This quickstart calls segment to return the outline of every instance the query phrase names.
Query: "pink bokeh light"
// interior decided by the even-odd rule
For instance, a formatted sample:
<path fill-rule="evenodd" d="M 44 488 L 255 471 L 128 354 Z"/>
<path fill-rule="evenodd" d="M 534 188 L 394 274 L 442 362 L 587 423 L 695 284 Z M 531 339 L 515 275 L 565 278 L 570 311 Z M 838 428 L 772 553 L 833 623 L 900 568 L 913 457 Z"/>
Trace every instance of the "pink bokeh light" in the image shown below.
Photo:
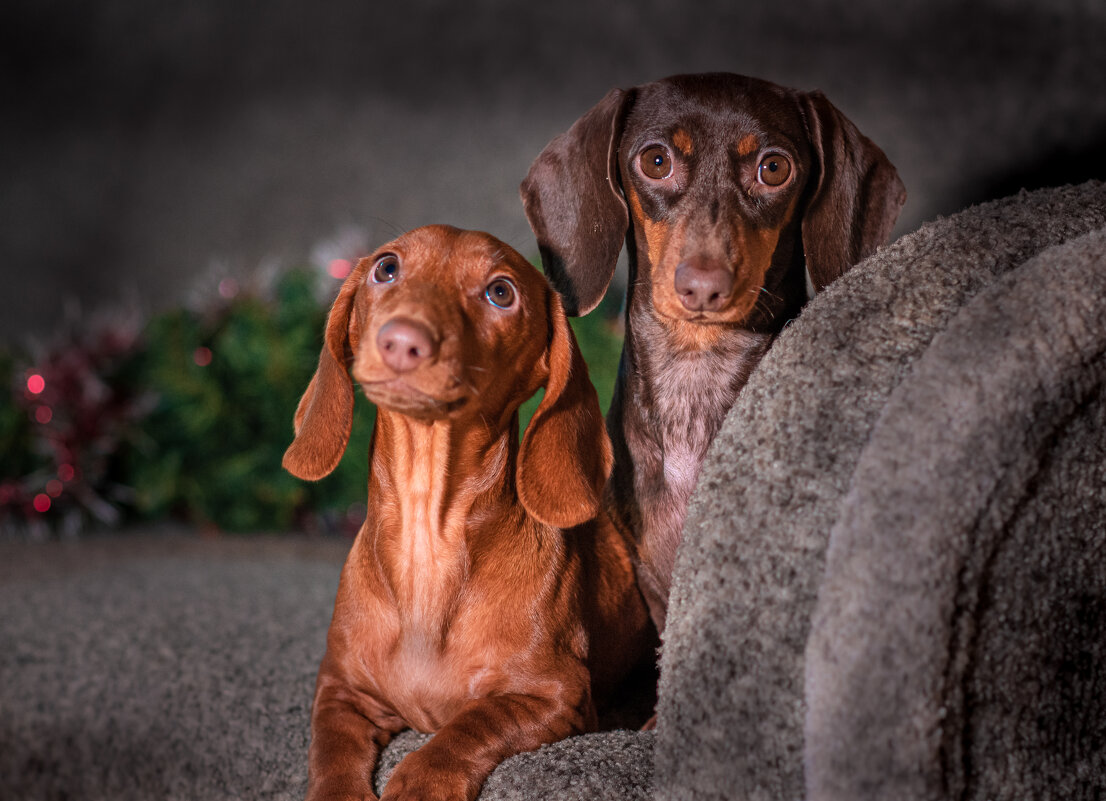
<path fill-rule="evenodd" d="M 353 265 L 350 260 L 338 258 L 330 261 L 328 267 L 329 274 L 336 279 L 345 279 L 351 272 Z"/>
<path fill-rule="evenodd" d="M 218 288 L 220 296 L 226 299 L 232 299 L 237 296 L 239 289 L 239 283 L 233 278 L 228 277 L 220 281 Z"/>

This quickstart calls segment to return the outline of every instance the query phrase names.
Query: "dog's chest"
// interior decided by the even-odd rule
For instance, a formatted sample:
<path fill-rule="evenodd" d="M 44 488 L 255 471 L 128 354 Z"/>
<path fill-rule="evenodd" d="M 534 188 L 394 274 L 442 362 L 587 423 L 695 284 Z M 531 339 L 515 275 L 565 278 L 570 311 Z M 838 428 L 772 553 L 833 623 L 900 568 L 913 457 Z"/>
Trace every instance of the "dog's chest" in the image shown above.
<path fill-rule="evenodd" d="M 449 614 L 438 620 L 416 619 L 382 595 L 366 603 L 336 611 L 336 623 L 348 632 L 345 648 L 350 683 L 418 730 L 429 732 L 436 731 L 472 699 L 486 695 L 500 687 L 509 677 L 502 675 L 501 662 L 491 653 L 469 647 L 462 634 L 471 627 L 474 610 L 467 608 L 463 599 L 457 599 Z"/>
<path fill-rule="evenodd" d="M 639 467 L 653 475 L 641 477 L 655 486 L 663 486 L 667 496 L 685 502 L 693 490 L 704 458 L 727 413 L 734 403 L 749 374 L 767 347 L 767 338 L 757 335 L 736 333 L 724 346 L 712 351 L 697 353 L 662 352 L 650 354 L 646 380 L 639 390 L 641 408 L 644 416 L 642 422 L 649 433 L 640 443 L 652 442 L 657 451 L 652 458 L 638 458 Z"/>
<path fill-rule="evenodd" d="M 735 401 L 739 387 L 734 385 L 732 365 L 713 354 L 668 358 L 658 364 L 652 387 L 653 425 L 664 446 L 666 453 L 670 452 L 678 463 L 704 454 L 726 413 Z"/>
<path fill-rule="evenodd" d="M 637 367 L 626 378 L 634 388 L 630 394 L 642 417 L 642 421 L 654 438 L 683 450 L 704 452 L 751 372 L 770 344 L 772 336 L 736 328 L 712 336 L 709 347 L 690 349 L 680 343 L 684 341 L 658 317 L 640 310 L 631 313 L 631 328 L 626 346 L 632 350 L 631 362 Z"/>
<path fill-rule="evenodd" d="M 386 671 L 390 679 L 386 692 L 390 704 L 413 727 L 421 731 L 434 732 L 456 715 L 460 708 L 471 699 L 487 694 L 481 682 L 490 678 L 491 669 L 487 666 L 471 665 L 431 638 L 426 637 L 424 632 L 404 632 L 397 642 Z"/>
<path fill-rule="evenodd" d="M 367 537 L 362 552 L 373 554 L 366 560 L 380 566 L 350 580 L 360 585 L 350 596 L 361 600 L 342 609 L 342 618 L 353 626 L 348 646 L 356 653 L 357 676 L 354 682 L 417 730 L 435 732 L 471 700 L 510 688 L 515 680 L 508 667 L 516 656 L 495 634 L 488 635 L 487 619 L 495 617 L 497 629 L 521 630 L 524 626 L 525 604 L 512 604 L 486 592 L 487 577 L 477 570 L 463 549 L 443 548 L 443 531 L 423 531 L 418 535 L 408 528 L 401 533 L 378 530 L 375 545 Z"/>

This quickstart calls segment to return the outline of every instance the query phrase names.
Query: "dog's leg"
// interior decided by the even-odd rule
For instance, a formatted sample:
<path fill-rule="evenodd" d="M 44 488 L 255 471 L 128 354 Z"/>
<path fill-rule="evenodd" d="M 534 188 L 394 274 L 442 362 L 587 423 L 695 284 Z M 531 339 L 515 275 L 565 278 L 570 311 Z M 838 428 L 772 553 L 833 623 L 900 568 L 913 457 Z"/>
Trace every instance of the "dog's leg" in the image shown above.
<path fill-rule="evenodd" d="M 312 709 L 312 734 L 309 752 L 309 783 L 307 801 L 337 801 L 342 800 L 375 801 L 376 796 L 372 788 L 372 777 L 380 753 L 403 724 L 382 709 L 376 710 L 360 696 L 356 698 L 340 684 L 320 682 Z"/>
<path fill-rule="evenodd" d="M 476 798 L 485 780 L 500 762 L 512 756 L 596 727 L 595 714 L 589 693 L 585 690 L 576 704 L 562 700 L 517 694 L 489 696 L 471 701 L 423 747 L 406 757 L 393 772 L 380 801 L 399 801 L 403 799 L 419 799 L 423 801 L 469 801 Z"/>

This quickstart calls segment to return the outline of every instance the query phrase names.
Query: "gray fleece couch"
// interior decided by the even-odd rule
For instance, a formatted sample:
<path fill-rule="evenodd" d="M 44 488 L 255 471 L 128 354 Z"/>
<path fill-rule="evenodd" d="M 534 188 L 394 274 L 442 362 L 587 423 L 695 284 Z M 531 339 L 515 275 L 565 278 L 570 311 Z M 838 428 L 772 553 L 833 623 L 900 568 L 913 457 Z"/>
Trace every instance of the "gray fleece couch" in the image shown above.
<path fill-rule="evenodd" d="M 877 253 L 824 292 L 786 329 L 745 388 L 711 451 L 691 507 L 674 581 L 655 732 L 616 731 L 578 737 L 506 761 L 489 779 L 480 798 L 505 799 L 1101 799 L 1106 791 L 1106 184 L 1088 184 L 1009 197 L 929 224 Z M 0 598 L 9 614 L 0 623 L 0 798 L 295 798 L 301 796 L 310 690 L 341 554 L 213 542 L 116 549 L 117 560 L 76 557 L 75 575 L 64 581 L 50 551 L 5 548 L 0 554 L 39 566 L 0 568 Z M 386 752 L 377 781 L 425 737 L 406 732 Z"/>
<path fill-rule="evenodd" d="M 691 509 L 676 575 L 662 674 L 654 779 L 657 798 L 830 799 L 1074 799 L 1106 796 L 1106 184 L 1092 183 L 1006 198 L 933 223 L 883 249 L 827 290 L 786 330 L 746 387 L 714 445 Z"/>

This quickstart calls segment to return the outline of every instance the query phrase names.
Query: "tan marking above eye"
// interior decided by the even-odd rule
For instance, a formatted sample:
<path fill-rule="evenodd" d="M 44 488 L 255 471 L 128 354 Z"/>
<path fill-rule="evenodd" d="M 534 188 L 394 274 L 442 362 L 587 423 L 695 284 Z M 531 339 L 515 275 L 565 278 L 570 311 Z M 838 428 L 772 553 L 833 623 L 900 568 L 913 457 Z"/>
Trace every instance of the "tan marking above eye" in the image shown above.
<path fill-rule="evenodd" d="M 672 159 L 668 149 L 662 145 L 652 145 L 643 150 L 639 157 L 639 166 L 642 172 L 646 177 L 656 180 L 661 180 L 672 174 Z"/>
<path fill-rule="evenodd" d="M 692 139 L 685 129 L 679 128 L 672 134 L 672 142 L 677 149 L 685 156 L 689 156 L 693 153 L 694 147 Z"/>
<path fill-rule="evenodd" d="M 792 171 L 791 161 L 784 155 L 777 153 L 771 153 L 762 158 L 757 169 L 757 178 L 760 183 L 773 188 L 781 186 L 787 182 L 791 175 Z"/>
<path fill-rule="evenodd" d="M 748 134 L 739 141 L 737 145 L 737 152 L 739 157 L 744 158 L 750 155 L 757 150 L 759 143 L 755 134 Z"/>

